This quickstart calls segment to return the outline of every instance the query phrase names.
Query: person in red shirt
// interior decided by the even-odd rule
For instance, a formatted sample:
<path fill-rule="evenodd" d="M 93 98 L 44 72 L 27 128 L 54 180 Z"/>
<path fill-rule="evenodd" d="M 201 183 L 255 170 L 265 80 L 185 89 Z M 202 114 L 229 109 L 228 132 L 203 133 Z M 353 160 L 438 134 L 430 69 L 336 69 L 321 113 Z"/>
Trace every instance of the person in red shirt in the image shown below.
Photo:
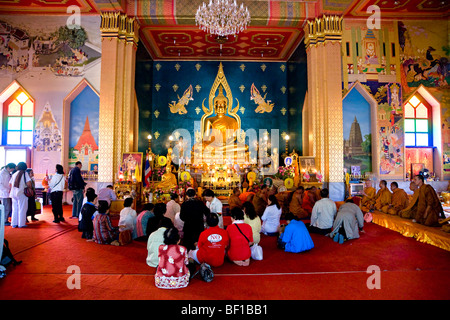
<path fill-rule="evenodd" d="M 206 221 L 209 227 L 200 234 L 196 250 L 191 250 L 189 253 L 189 257 L 200 264 L 205 263 L 213 267 L 219 267 L 224 264 L 225 253 L 229 243 L 228 233 L 223 229 L 218 226 L 219 219 L 217 213 L 210 213 L 208 216 Z"/>
<path fill-rule="evenodd" d="M 248 266 L 250 262 L 251 252 L 250 247 L 253 243 L 253 234 L 251 226 L 245 223 L 244 222 L 244 214 L 241 209 L 236 207 L 231 212 L 231 218 L 232 224 L 228 226 L 226 230 L 230 239 L 230 246 L 227 254 L 229 259 L 236 264 L 240 266 Z"/>

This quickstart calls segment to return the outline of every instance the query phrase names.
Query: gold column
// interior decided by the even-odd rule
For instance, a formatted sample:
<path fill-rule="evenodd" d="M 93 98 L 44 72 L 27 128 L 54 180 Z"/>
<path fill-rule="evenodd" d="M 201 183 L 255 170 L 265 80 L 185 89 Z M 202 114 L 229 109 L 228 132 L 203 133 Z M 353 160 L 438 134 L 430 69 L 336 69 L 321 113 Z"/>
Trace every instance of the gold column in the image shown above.
<path fill-rule="evenodd" d="M 135 74 L 135 59 L 139 26 L 134 18 L 130 18 L 119 12 L 102 12 L 101 17 L 102 51 L 102 62 L 100 92 L 99 133 L 99 168 L 98 183 L 110 183 L 114 182 L 117 171 L 121 162 L 122 152 L 135 151 L 132 139 L 138 138 L 130 134 L 130 130 L 134 132 L 136 123 L 135 119 L 137 112 L 130 112 L 135 106 L 134 78 Z M 131 38 L 132 45 L 127 45 Z"/>
<path fill-rule="evenodd" d="M 132 18 L 128 18 L 126 22 L 125 43 L 125 54 L 126 58 L 124 62 L 124 82 L 123 91 L 124 95 L 123 98 L 124 104 L 123 127 L 124 136 L 122 140 L 123 148 L 123 152 L 138 151 L 134 149 L 135 143 L 138 139 L 137 130 L 135 123 L 136 118 L 138 118 L 138 112 L 135 111 L 136 98 L 135 93 L 135 76 L 136 54 L 138 39 L 139 25 L 134 17 Z"/>
<path fill-rule="evenodd" d="M 323 173 L 325 182 L 343 182 L 343 134 L 342 101 L 342 81 L 341 50 L 342 28 L 342 17 L 336 16 L 323 16 L 307 23 L 305 27 L 305 40 L 308 68 L 308 76 L 307 115 L 304 119 L 309 122 L 305 127 L 307 131 L 303 134 L 310 138 L 305 149 L 305 155 L 315 156 L 318 169 Z"/>

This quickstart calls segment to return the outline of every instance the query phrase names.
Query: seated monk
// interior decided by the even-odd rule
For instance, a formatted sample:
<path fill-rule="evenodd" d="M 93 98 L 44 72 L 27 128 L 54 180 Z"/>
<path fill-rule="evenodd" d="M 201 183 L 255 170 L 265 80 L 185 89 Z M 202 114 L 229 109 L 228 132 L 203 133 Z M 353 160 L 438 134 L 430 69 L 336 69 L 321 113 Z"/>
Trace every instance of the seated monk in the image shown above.
<path fill-rule="evenodd" d="M 246 201 L 252 202 L 255 194 L 255 192 L 251 191 L 244 191 L 246 192 L 242 192 L 239 196 L 240 201 L 243 203 L 248 202 Z"/>
<path fill-rule="evenodd" d="M 310 215 L 312 212 L 312 210 L 316 201 L 318 200 L 316 194 L 317 188 L 314 186 L 307 190 L 305 191 L 305 195 L 303 198 L 302 208 Z"/>
<path fill-rule="evenodd" d="M 239 196 L 241 193 L 239 188 L 235 188 L 233 189 L 233 193 L 228 199 L 228 203 L 230 211 L 235 207 L 242 208 L 242 202 L 239 197 Z"/>
<path fill-rule="evenodd" d="M 439 218 L 444 218 L 443 209 L 438 196 L 436 192 L 432 186 L 424 183 L 424 179 L 422 175 L 416 175 L 413 180 L 419 188 L 419 195 L 417 207 L 417 211 L 415 217 L 415 222 L 422 224 L 426 226 L 439 226 Z"/>
<path fill-rule="evenodd" d="M 375 209 L 381 212 L 386 213 L 388 212 L 389 206 L 391 203 L 392 194 L 391 193 L 387 187 L 387 183 L 386 180 L 381 180 L 379 185 L 380 189 L 378 191 L 376 196 Z"/>
<path fill-rule="evenodd" d="M 289 202 L 289 212 L 301 219 L 303 218 L 307 218 L 308 216 L 308 212 L 302 207 L 305 194 L 304 193 L 304 188 L 303 186 L 299 186 L 291 195 L 291 199 Z"/>
<path fill-rule="evenodd" d="M 400 211 L 408 207 L 408 205 L 409 199 L 407 194 L 403 189 L 399 188 L 398 187 L 398 183 L 396 182 L 392 182 L 390 186 L 392 191 L 392 202 L 389 206 L 387 214 L 388 213 L 394 215 L 398 215 Z"/>
<path fill-rule="evenodd" d="M 414 182 L 415 181 L 411 181 L 410 186 L 410 190 L 413 191 L 413 195 L 409 197 L 408 206 L 404 209 L 399 212 L 399 216 L 403 218 L 412 219 L 415 217 L 417 210 L 417 202 L 419 195 L 419 190 L 417 186 Z"/>
<path fill-rule="evenodd" d="M 372 185 L 370 180 L 366 180 L 365 183 L 365 187 L 362 192 L 363 198 L 362 196 L 361 203 L 361 209 L 363 212 L 367 212 L 373 209 L 374 209 L 375 204 L 376 200 L 376 194 L 377 194 L 376 190 Z"/>
<path fill-rule="evenodd" d="M 252 202 L 255 208 L 257 215 L 261 217 L 263 214 L 267 206 L 267 201 L 268 197 L 267 195 L 268 191 L 267 189 L 267 185 L 262 185 L 261 189 L 254 195 L 253 200 Z"/>
<path fill-rule="evenodd" d="M 287 214 L 291 211 L 289 209 L 290 201 L 289 203 L 290 197 L 290 196 L 292 192 L 288 191 L 284 191 L 282 192 L 278 192 L 275 194 L 275 198 L 276 196 L 278 202 L 282 209 L 282 214 Z"/>

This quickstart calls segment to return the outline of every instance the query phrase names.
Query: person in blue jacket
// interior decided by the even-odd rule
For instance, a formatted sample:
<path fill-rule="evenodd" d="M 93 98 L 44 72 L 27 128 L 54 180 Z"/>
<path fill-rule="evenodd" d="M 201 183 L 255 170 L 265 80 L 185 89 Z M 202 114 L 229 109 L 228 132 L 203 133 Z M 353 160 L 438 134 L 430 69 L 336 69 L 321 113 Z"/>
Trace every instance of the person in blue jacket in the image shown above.
<path fill-rule="evenodd" d="M 283 249 L 287 252 L 297 253 L 307 251 L 314 248 L 314 244 L 311 238 L 308 230 L 303 222 L 297 217 L 291 213 L 286 215 L 286 219 L 288 223 L 285 227 L 283 232 L 279 235 L 278 244 L 279 248 Z"/>

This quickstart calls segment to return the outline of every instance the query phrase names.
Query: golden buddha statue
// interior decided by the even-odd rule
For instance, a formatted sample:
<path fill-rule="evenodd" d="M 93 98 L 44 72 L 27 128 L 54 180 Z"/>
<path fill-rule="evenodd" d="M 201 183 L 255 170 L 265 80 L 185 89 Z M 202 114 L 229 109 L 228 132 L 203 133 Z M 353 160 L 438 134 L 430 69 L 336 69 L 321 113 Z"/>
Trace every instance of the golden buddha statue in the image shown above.
<path fill-rule="evenodd" d="M 245 136 L 242 135 L 240 118 L 237 114 L 239 107 L 239 100 L 237 107 L 233 108 L 232 105 L 233 100 L 231 91 L 226 80 L 223 70 L 222 64 L 220 63 L 219 70 L 209 96 L 209 108 L 206 108 L 202 102 L 202 106 L 204 113 L 201 120 L 201 140 L 194 144 L 194 150 L 193 154 L 194 158 L 193 164 L 197 162 L 195 158 L 202 152 L 202 163 L 223 163 L 230 161 L 235 163 L 248 161 L 248 147 L 244 143 Z M 218 91 L 217 97 L 215 92 Z M 226 97 L 224 94 L 225 89 Z"/>
<path fill-rule="evenodd" d="M 204 138 L 203 145 L 206 146 L 210 145 L 212 146 L 222 148 L 226 145 L 233 143 L 236 139 L 236 131 L 240 128 L 238 123 L 236 119 L 227 115 L 227 100 L 223 93 L 223 87 L 219 85 L 219 92 L 218 96 L 214 100 L 214 107 L 216 114 L 215 116 L 206 119 L 205 123 L 204 134 L 205 140 Z M 219 137 L 219 134 L 222 139 L 218 139 L 219 141 L 215 140 Z"/>
<path fill-rule="evenodd" d="M 169 192 L 171 188 L 172 189 L 175 188 L 178 184 L 176 176 L 172 173 L 172 148 L 168 149 L 166 168 L 166 172 L 162 175 L 161 180 L 161 181 L 155 184 L 155 188 L 159 188 L 163 190 L 165 192 Z"/>

